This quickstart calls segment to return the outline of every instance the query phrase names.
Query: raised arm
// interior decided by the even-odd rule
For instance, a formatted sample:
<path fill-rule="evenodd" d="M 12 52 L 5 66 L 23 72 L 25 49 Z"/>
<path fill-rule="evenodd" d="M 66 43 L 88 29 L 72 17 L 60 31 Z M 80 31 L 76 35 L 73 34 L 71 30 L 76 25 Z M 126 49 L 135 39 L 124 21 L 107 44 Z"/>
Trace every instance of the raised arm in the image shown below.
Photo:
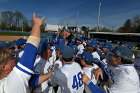
<path fill-rule="evenodd" d="M 36 17 L 34 12 L 33 17 L 33 25 L 31 33 L 27 41 L 27 44 L 26 44 L 23 56 L 22 56 L 20 61 L 17 65 L 16 68 L 24 73 L 29 74 L 27 75 L 31 75 L 33 72 L 34 68 L 34 64 L 36 57 L 37 53 L 37 49 L 40 42 L 41 32 L 40 27 L 42 24 L 45 18 L 46 17 L 40 18 Z"/>
<path fill-rule="evenodd" d="M 14 68 L 9 75 L 8 75 L 6 84 L 5 85 L 5 92 L 3 93 L 28 93 L 29 91 L 29 86 L 28 82 L 30 79 L 33 73 L 34 69 L 34 63 L 36 58 L 38 45 L 39 45 L 41 32 L 40 27 L 45 18 L 46 17 L 41 18 L 37 18 L 34 13 L 33 16 L 33 27 L 31 33 L 31 34 L 28 39 L 27 42 L 27 44 L 25 46 L 24 53 L 20 60 L 20 61 Z"/>

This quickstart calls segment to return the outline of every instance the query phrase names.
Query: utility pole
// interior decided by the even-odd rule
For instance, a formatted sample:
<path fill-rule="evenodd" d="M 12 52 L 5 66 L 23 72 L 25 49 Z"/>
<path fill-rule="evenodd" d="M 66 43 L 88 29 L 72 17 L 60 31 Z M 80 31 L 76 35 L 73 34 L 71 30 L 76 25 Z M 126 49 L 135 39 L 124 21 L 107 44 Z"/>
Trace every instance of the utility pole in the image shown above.
<path fill-rule="evenodd" d="M 112 32 L 114 32 L 114 26 L 112 26 Z"/>
<path fill-rule="evenodd" d="M 78 31 L 78 18 L 79 16 L 77 11 L 76 22 L 76 31 Z"/>
<path fill-rule="evenodd" d="M 68 30 L 69 18 L 68 16 L 67 19 L 67 30 Z"/>
<path fill-rule="evenodd" d="M 98 12 L 97 25 L 97 33 L 99 30 L 99 24 L 100 14 L 101 2 L 99 4 Z"/>

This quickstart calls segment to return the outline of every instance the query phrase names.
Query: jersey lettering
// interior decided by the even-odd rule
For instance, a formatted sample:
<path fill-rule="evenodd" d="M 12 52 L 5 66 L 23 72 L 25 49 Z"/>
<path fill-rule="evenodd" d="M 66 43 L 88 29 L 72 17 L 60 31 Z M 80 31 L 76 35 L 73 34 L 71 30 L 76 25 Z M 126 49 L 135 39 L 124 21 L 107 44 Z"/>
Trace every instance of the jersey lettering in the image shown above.
<path fill-rule="evenodd" d="M 73 76 L 73 81 L 72 88 L 75 89 L 76 87 L 76 90 L 79 90 L 77 89 L 83 85 L 82 78 L 82 73 L 80 71 L 78 74 Z"/>

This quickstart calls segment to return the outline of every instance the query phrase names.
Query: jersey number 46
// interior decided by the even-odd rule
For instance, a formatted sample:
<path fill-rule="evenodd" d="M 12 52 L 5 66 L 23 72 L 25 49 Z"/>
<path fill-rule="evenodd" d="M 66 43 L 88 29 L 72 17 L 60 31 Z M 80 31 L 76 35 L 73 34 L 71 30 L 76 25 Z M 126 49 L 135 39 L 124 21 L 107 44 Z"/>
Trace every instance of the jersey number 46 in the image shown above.
<path fill-rule="evenodd" d="M 75 89 L 78 90 L 78 88 L 82 86 L 83 82 L 82 81 L 82 73 L 80 71 L 78 74 L 73 76 L 73 80 L 72 87 L 73 89 L 77 88 Z"/>

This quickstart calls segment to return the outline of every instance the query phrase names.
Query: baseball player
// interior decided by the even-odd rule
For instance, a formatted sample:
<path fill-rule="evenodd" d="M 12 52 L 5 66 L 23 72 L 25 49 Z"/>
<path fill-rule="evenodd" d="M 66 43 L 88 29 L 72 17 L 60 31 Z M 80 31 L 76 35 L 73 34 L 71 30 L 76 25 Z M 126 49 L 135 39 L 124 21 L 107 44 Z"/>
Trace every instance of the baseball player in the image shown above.
<path fill-rule="evenodd" d="M 56 45 L 56 53 L 57 59 L 54 63 L 54 68 L 57 69 L 61 67 L 62 67 L 62 54 L 61 54 L 63 47 L 58 45 L 57 47 Z"/>
<path fill-rule="evenodd" d="M 110 79 L 111 79 L 111 87 L 107 90 L 107 87 L 106 90 L 109 91 L 111 93 L 138 93 L 139 89 L 139 78 L 137 73 L 134 67 L 133 62 L 133 52 L 128 48 L 124 46 L 118 46 L 114 48 L 109 54 L 109 63 L 106 65 L 105 70 L 108 74 Z"/>
<path fill-rule="evenodd" d="M 82 80 L 82 74 L 83 72 L 79 64 L 75 62 L 73 62 L 73 60 L 74 50 L 70 47 L 67 46 L 63 48 L 62 53 L 63 67 L 60 68 L 55 70 L 55 71 L 51 78 L 51 82 L 50 83 L 54 86 L 58 85 L 61 89 L 61 93 L 83 93 L 84 88 Z"/>
<path fill-rule="evenodd" d="M 82 54 L 84 50 L 84 47 L 81 40 L 79 38 L 76 42 L 78 47 L 78 53 L 76 54 Z"/>
<path fill-rule="evenodd" d="M 52 55 L 52 50 L 48 47 L 47 43 L 44 43 L 42 46 L 41 57 L 40 61 L 35 65 L 35 72 L 39 74 L 46 74 L 50 72 L 51 70 L 51 65 L 49 61 L 49 59 Z M 40 92 L 44 93 L 48 92 L 49 93 L 50 90 L 51 92 L 51 88 L 48 87 L 48 80 L 47 80 L 44 82 L 39 86 L 33 89 L 33 93 L 42 93 Z"/>
<path fill-rule="evenodd" d="M 94 70 L 98 68 L 98 67 L 95 63 L 93 66 L 93 58 L 92 54 L 88 51 L 85 51 L 81 54 L 80 58 L 81 56 L 81 64 L 83 68 L 84 73 L 90 78 L 92 82 L 96 85 L 97 81 L 95 78 L 95 76 L 93 74 Z M 88 93 L 92 93 L 92 91 L 87 87 L 89 86 L 85 86 L 85 92 Z"/>
<path fill-rule="evenodd" d="M 140 79 L 140 50 L 134 61 L 134 66 L 136 69 L 138 73 Z"/>
<path fill-rule="evenodd" d="M 134 61 L 134 66 L 139 76 L 139 81 L 140 79 L 140 50 Z M 139 91 L 140 93 L 140 88 Z"/>
<path fill-rule="evenodd" d="M 45 18 L 46 17 L 40 18 L 36 18 L 34 13 L 33 18 L 34 25 L 29 38 L 25 47 L 25 50 L 23 55 L 19 63 L 14 67 L 15 63 L 15 60 L 13 58 L 11 53 L 9 53 L 10 51 L 5 50 L 7 49 L 0 49 L 0 67 L 0 93 L 30 93 L 29 89 L 28 82 L 31 77 L 31 76 L 33 73 L 33 67 L 34 63 L 37 53 L 37 48 L 40 41 L 40 27 L 42 23 Z M 6 55 L 8 56 L 1 56 L 3 55 L 7 54 Z"/>

